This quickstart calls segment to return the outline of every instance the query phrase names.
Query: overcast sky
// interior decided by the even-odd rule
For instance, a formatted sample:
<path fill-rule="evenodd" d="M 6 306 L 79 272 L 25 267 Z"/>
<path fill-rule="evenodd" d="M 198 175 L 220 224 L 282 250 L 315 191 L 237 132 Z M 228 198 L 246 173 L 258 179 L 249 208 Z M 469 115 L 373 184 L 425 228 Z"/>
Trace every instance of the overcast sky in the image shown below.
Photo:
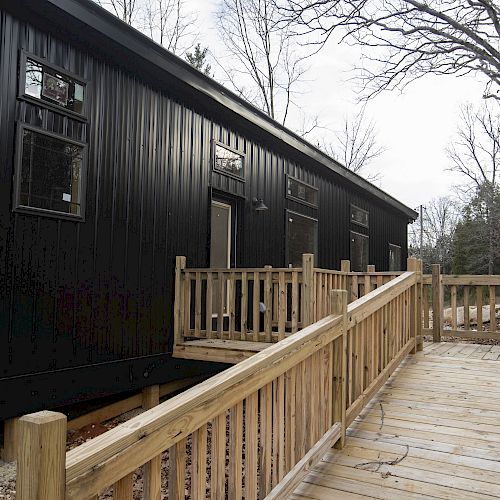
<path fill-rule="evenodd" d="M 402 92 L 385 92 L 368 103 L 367 114 L 376 122 L 379 141 L 387 150 L 374 164 L 372 170 L 381 172 L 382 178 L 378 183 L 381 188 L 413 208 L 425 203 L 432 198 L 449 194 L 452 185 L 460 183 L 461 178 L 445 169 L 450 165 L 444 152 L 456 129 L 460 105 L 466 102 L 480 103 L 484 84 L 471 77 L 438 77 L 430 75 L 415 82 Z M 359 56 L 358 49 L 338 44 L 333 41 L 309 61 L 310 69 L 306 75 L 308 91 L 297 99 L 304 110 L 313 115 L 317 114 L 321 122 L 332 130 L 340 130 L 344 115 L 356 112 L 356 96 L 355 85 L 348 79 L 353 76 L 351 70 Z M 214 26 L 218 0 L 186 0 L 187 4 L 197 12 L 200 29 L 199 41 L 219 57 L 223 52 Z M 286 124 L 293 128 L 295 123 Z"/>

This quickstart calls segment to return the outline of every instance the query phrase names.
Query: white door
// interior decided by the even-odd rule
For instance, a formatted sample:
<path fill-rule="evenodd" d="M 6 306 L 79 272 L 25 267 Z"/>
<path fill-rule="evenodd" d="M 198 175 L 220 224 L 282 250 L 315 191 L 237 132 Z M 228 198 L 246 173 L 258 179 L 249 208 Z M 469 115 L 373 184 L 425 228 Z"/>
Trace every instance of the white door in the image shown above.
<path fill-rule="evenodd" d="M 229 268 L 231 260 L 231 224 L 232 210 L 230 205 L 217 201 L 212 200 L 211 209 L 211 236 L 210 259 L 210 267 L 219 269 L 224 268 Z M 217 313 L 219 304 L 217 294 L 214 293 L 213 302 L 213 313 Z M 227 314 L 227 287 L 225 287 L 223 312 Z M 217 286 L 215 281 L 213 286 Z"/>

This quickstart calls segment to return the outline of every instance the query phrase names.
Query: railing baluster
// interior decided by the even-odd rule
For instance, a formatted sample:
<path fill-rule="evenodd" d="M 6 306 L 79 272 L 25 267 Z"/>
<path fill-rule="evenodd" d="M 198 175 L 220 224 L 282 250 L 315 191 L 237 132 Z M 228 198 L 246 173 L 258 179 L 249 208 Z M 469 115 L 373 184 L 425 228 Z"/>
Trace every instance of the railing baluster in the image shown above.
<path fill-rule="evenodd" d="M 124 477 L 115 483 L 113 487 L 113 500 L 133 500 L 133 474 L 129 474 Z"/>
<path fill-rule="evenodd" d="M 495 286 L 491 285 L 489 287 L 489 297 L 490 319 L 490 332 L 494 333 L 496 330 L 496 291 Z"/>
<path fill-rule="evenodd" d="M 229 298 L 228 310 L 227 312 L 229 316 L 229 339 L 234 341 L 235 337 L 235 318 L 236 320 L 235 311 L 235 306 L 236 284 L 236 279 L 234 271 L 231 271 L 227 287 L 229 288 L 228 292 Z"/>
<path fill-rule="evenodd" d="M 241 334 L 241 340 L 247 340 L 247 329 L 248 321 L 247 323 L 248 315 L 248 279 L 247 272 L 242 272 L 241 287 L 241 324 L 240 328 Z"/>
<path fill-rule="evenodd" d="M 184 314 L 184 336 L 191 336 L 191 275 L 187 270 L 184 274 L 184 298 L 183 302 Z"/>
<path fill-rule="evenodd" d="M 206 495 L 206 471 L 207 449 L 207 425 L 204 424 L 192 434 L 192 456 L 191 460 L 192 464 L 191 481 L 191 491 L 193 499 L 204 499 Z"/>
<path fill-rule="evenodd" d="M 260 468 L 259 489 L 261 493 L 261 498 L 268 494 L 271 490 L 272 462 L 272 415 L 273 393 L 272 382 L 262 388 L 259 393 L 260 401 L 260 454 L 259 452 Z"/>
<path fill-rule="evenodd" d="M 168 485 L 169 499 L 176 500 L 183 500 L 185 496 L 185 475 L 186 453 L 186 439 L 184 438 L 169 448 L 169 464 Z"/>
<path fill-rule="evenodd" d="M 258 401 L 258 393 L 254 392 L 250 396 L 246 398 L 245 413 L 245 499 L 254 500 L 257 498 L 257 474 L 258 430 L 257 423 Z"/>
<path fill-rule="evenodd" d="M 296 394 L 295 390 L 296 384 L 296 367 L 293 367 L 285 373 L 285 399 L 286 403 L 285 414 L 285 447 L 286 459 L 285 468 L 288 472 L 295 464 L 295 448 L 296 426 L 296 416 L 295 412 L 296 400 Z"/>
<path fill-rule="evenodd" d="M 470 319 L 469 298 L 469 286 L 465 285 L 464 288 L 463 292 L 464 296 L 463 295 L 464 313 L 464 329 L 466 330 L 470 330 Z"/>
<path fill-rule="evenodd" d="M 226 299 L 224 295 L 225 288 L 224 277 L 224 272 L 218 272 L 217 295 L 217 339 L 223 339 L 224 317 L 224 303 Z"/>
<path fill-rule="evenodd" d="M 253 339 L 255 342 L 259 342 L 260 324 L 260 272 L 254 272 L 253 291 Z"/>
<path fill-rule="evenodd" d="M 477 332 L 480 333 L 483 331 L 483 315 L 482 311 L 483 299 L 482 293 L 483 291 L 483 287 L 481 286 L 476 286 L 476 295 L 477 317 Z"/>
<path fill-rule="evenodd" d="M 211 461 L 211 500 L 219 500 L 225 498 L 225 473 L 226 451 L 226 412 L 214 418 L 212 425 L 212 438 Z"/>
<path fill-rule="evenodd" d="M 291 334 L 296 333 L 298 329 L 299 302 L 299 290 L 298 271 L 292 271 L 292 301 L 291 324 Z"/>
<path fill-rule="evenodd" d="M 238 500 L 242 498 L 242 451 L 243 429 L 243 403 L 241 402 L 230 409 L 230 434 L 229 457 L 229 475 L 228 486 L 229 490 L 228 495 L 230 500 Z"/>
<path fill-rule="evenodd" d="M 272 325 L 273 303 L 273 293 L 272 266 L 265 266 L 266 271 L 265 271 L 264 294 L 264 301 L 265 307 L 264 318 L 264 322 L 265 342 L 272 342 Z"/>
<path fill-rule="evenodd" d="M 196 271 L 195 276 L 195 326 L 194 337 L 201 337 L 201 306 L 202 308 L 201 299 L 201 273 Z"/>
<path fill-rule="evenodd" d="M 213 272 L 207 272 L 206 302 L 206 337 L 210 339 L 214 337 L 212 325 L 213 311 L 213 304 L 212 300 L 213 294 Z"/>
<path fill-rule="evenodd" d="M 454 285 L 450 287 L 451 315 L 451 324 L 452 330 L 456 330 L 457 328 L 457 287 Z"/>
<path fill-rule="evenodd" d="M 278 299 L 277 303 L 278 315 L 278 340 L 281 340 L 285 338 L 285 327 L 287 315 L 287 297 L 285 279 L 285 273 L 281 270 L 278 275 L 279 282 L 278 285 Z"/>

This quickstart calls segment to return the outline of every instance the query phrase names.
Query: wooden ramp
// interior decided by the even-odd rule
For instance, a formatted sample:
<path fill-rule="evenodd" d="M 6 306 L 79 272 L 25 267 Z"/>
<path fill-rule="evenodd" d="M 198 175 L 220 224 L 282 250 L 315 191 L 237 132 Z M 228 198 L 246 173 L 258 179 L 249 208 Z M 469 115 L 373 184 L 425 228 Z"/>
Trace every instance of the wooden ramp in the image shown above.
<path fill-rule="evenodd" d="M 345 448 L 341 451 L 332 449 L 309 474 L 295 492 L 292 498 L 327 499 L 375 498 L 382 499 L 413 499 L 438 498 L 470 500 L 500 498 L 500 359 L 499 347 L 447 343 L 427 345 L 424 352 L 407 358 L 349 429 Z"/>

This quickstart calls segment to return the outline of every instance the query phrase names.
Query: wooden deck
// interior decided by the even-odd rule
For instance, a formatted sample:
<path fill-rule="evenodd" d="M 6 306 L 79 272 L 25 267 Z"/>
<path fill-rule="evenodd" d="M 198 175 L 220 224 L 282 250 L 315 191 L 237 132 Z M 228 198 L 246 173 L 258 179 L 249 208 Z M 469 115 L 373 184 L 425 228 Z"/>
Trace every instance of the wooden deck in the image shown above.
<path fill-rule="evenodd" d="M 500 498 L 500 346 L 443 343 L 426 345 L 423 353 L 408 357 L 349 429 L 345 448 L 341 451 L 332 449 L 309 474 L 295 492 L 292 498 L 327 499 L 375 498 L 382 499 L 444 498 L 449 499 L 487 499 Z"/>

